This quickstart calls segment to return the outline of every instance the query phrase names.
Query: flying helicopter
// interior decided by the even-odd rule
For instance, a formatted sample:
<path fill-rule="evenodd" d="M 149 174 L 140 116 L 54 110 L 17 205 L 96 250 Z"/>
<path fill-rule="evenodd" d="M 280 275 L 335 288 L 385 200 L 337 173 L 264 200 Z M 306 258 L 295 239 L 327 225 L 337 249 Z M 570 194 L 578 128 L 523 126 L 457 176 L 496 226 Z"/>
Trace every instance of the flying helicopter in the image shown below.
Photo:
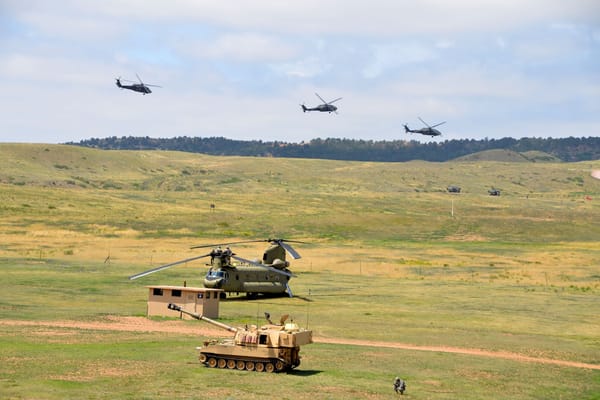
<path fill-rule="evenodd" d="M 418 130 L 412 130 L 405 124 L 403 125 L 406 133 L 416 133 L 432 137 L 441 135 L 440 131 L 434 128 L 443 124 L 447 122 L 445 121 L 431 126 L 419 117 L 418 117 L 421 122 L 427 126 L 426 128 L 416 129 Z"/>
<path fill-rule="evenodd" d="M 311 111 L 330 112 L 328 113 L 335 112 L 337 115 L 337 107 L 332 104 L 333 103 L 342 99 L 341 97 L 334 100 L 327 102 L 317 93 L 314 94 L 324 103 L 312 108 L 307 107 L 303 104 L 301 104 L 301 105 L 303 112 Z"/>
<path fill-rule="evenodd" d="M 136 76 L 138 79 L 139 83 L 135 83 L 134 81 L 124 80 L 122 81 L 127 82 L 134 82 L 130 85 L 125 85 L 121 83 L 121 78 L 116 78 L 116 84 L 119 88 L 123 89 L 127 89 L 142 93 L 144 95 L 152 93 L 151 89 L 148 87 L 160 87 L 162 86 L 147 84 L 143 83 L 141 79 L 136 72 Z"/>
<path fill-rule="evenodd" d="M 291 298 L 293 294 L 289 286 L 289 280 L 294 276 L 288 268 L 290 263 L 286 259 L 286 252 L 290 254 L 292 258 L 297 259 L 301 258 L 300 254 L 288 243 L 305 243 L 298 241 L 292 241 L 284 239 L 265 239 L 196 246 L 190 248 L 195 249 L 213 247 L 210 253 L 170 263 L 130 276 L 129 280 L 133 280 L 181 264 L 196 260 L 201 258 L 210 257 L 210 267 L 205 276 L 203 283 L 204 287 L 220 289 L 228 293 L 246 293 L 248 298 L 256 298 L 259 294 L 268 295 L 281 295 L 286 294 Z M 256 243 L 258 242 L 267 242 L 271 245 L 265 250 L 261 261 L 253 261 L 239 257 L 227 246 L 224 250 L 222 246 L 245 243 Z M 240 264 L 233 264 L 231 259 L 238 260 Z M 224 292 L 221 297 L 226 297 Z"/>

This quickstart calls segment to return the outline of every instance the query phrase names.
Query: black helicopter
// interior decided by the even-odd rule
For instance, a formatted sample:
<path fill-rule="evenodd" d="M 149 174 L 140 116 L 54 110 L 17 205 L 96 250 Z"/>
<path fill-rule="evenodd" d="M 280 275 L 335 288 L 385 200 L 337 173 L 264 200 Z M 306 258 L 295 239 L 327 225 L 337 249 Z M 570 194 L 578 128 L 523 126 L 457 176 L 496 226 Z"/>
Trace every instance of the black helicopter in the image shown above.
<path fill-rule="evenodd" d="M 333 103 L 342 99 L 341 97 L 331 101 L 327 102 L 317 93 L 314 94 L 324 103 L 312 108 L 307 107 L 303 104 L 301 104 L 301 105 L 303 112 L 311 111 L 330 112 L 328 113 L 335 112 L 337 115 L 337 107 L 332 104 Z"/>
<path fill-rule="evenodd" d="M 121 78 L 116 78 L 116 86 L 122 89 L 127 89 L 142 93 L 144 95 L 152 93 L 151 89 L 148 87 L 160 87 L 162 86 L 147 84 L 143 83 L 141 79 L 137 73 L 136 74 L 137 79 L 138 77 L 139 83 L 133 83 L 135 81 L 123 80 L 125 82 L 132 82 L 133 84 L 129 85 L 125 85 L 121 83 Z"/>
<path fill-rule="evenodd" d="M 431 126 L 424 121 L 419 117 L 418 117 L 421 122 L 427 126 L 426 128 L 416 129 L 418 130 L 412 130 L 405 124 L 403 125 L 406 133 L 416 133 L 424 135 L 433 137 L 435 136 L 439 136 L 442 134 L 439 130 L 435 129 L 434 128 L 443 124 L 447 122 L 445 121 Z"/>
<path fill-rule="evenodd" d="M 196 246 L 190 247 L 193 249 L 213 247 L 210 253 L 166 264 L 131 276 L 128 279 L 133 280 L 171 267 L 180 264 L 206 257 L 210 257 L 210 267 L 205 276 L 203 283 L 204 287 L 209 288 L 221 289 L 225 292 L 232 293 L 246 293 L 248 298 L 256 298 L 259 294 L 268 295 L 281 295 L 286 294 L 290 297 L 294 296 L 288 283 L 293 275 L 289 269 L 289 263 L 286 259 L 286 251 L 295 259 L 302 258 L 289 243 L 305 243 L 281 239 L 265 239 Z M 258 242 L 267 242 L 271 245 L 265 250 L 261 261 L 253 261 L 236 256 L 228 246 L 224 250 L 222 246 L 245 243 L 256 243 Z M 231 259 L 238 260 L 241 264 L 233 264 Z M 221 297 L 226 297 L 224 292 Z"/>

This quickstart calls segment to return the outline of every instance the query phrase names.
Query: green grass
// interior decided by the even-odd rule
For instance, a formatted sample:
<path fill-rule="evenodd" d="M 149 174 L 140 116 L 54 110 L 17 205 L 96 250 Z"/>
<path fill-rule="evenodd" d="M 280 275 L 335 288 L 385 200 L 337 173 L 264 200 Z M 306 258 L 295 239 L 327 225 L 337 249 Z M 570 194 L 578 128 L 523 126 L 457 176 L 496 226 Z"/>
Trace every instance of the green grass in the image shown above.
<path fill-rule="evenodd" d="M 271 376 L 242 372 L 209 370 L 197 364 L 194 349 L 203 339 L 187 334 L 144 333 L 103 331 L 43 326 L 23 327 L 0 324 L 0 357 L 5 361 L 0 369 L 0 378 L 7 390 L 5 398 L 189 398 L 191 393 L 227 398 L 259 398 L 268 394 L 274 384 L 281 398 L 389 398 L 393 376 L 400 375 L 408 380 L 410 398 L 443 399 L 458 396 L 465 399 L 502 398 L 530 399 L 554 397 L 592 398 L 600 389 L 599 371 L 465 355 L 358 346 L 315 344 L 303 347 L 303 365 L 292 374 Z M 437 276 L 410 274 L 402 279 L 390 279 L 384 275 L 334 274 L 327 272 L 307 272 L 294 279 L 293 286 L 297 297 L 251 301 L 230 300 L 221 303 L 222 320 L 232 325 L 253 324 L 265 310 L 276 316 L 287 312 L 302 326 L 308 325 L 318 337 L 325 337 L 406 343 L 425 346 L 439 345 L 506 351 L 529 356 L 600 364 L 597 312 L 600 301 L 595 293 L 511 283 L 511 277 L 499 278 L 488 283 L 445 280 Z M 0 311 L 0 321 L 19 320 L 43 321 L 66 320 L 102 321 L 105 315 L 144 315 L 147 292 L 144 285 L 155 282 L 172 283 L 191 278 L 189 270 L 169 270 L 144 282 L 128 282 L 125 277 L 138 269 L 132 266 L 4 259 L 0 265 L 4 277 L 12 284 L 4 288 Z M 189 326 L 202 323 L 189 320 Z"/>
<path fill-rule="evenodd" d="M 0 303 L 0 397 L 9 399 L 120 398 L 225 398 L 338 399 L 391 398 L 394 375 L 408 379 L 408 399 L 491 399 L 600 398 L 600 371 L 461 354 L 318 343 L 303 348 L 303 364 L 295 373 L 274 375 L 207 369 L 197 363 L 194 349 L 202 338 L 184 334 L 142 333 L 6 324 L 10 321 L 103 321 L 107 315 L 144 316 L 148 284 L 187 284 L 200 287 L 204 267 L 202 261 L 179 266 L 131 283 L 126 277 L 147 268 L 199 254 L 189 246 L 235 240 L 282 237 L 310 242 L 296 247 L 303 257 L 292 261 L 294 299 L 229 300 L 221 304 L 221 319 L 233 325 L 252 323 L 267 309 L 274 316 L 287 313 L 322 337 L 473 348 L 600 365 L 600 275 L 596 266 L 600 265 L 600 182 L 590 177 L 591 169 L 600 169 L 599 162 L 564 163 L 446 162 L 377 163 L 208 156 L 182 153 L 101 151 L 68 146 L 0 144 L 0 275 L 4 283 Z M 245 258 L 260 258 L 264 243 L 235 246 L 234 251 Z M 449 195 L 444 189 L 452 183 L 463 187 L 461 195 Z M 498 199 L 487 195 L 490 185 L 504 190 Z"/>

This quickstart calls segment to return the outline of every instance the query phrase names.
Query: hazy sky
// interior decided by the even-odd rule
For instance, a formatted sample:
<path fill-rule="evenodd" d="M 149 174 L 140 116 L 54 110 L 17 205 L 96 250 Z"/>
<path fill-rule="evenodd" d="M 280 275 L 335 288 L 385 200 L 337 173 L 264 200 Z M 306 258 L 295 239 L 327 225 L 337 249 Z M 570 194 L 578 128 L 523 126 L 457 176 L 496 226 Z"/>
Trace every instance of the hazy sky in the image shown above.
<path fill-rule="evenodd" d="M 441 139 L 524 137 L 584 137 L 600 135 L 600 0 L 362 0 L 295 1 L 275 0 L 97 0 L 0 0 L 0 142 L 33 142 L 56 143 L 106 136 L 222 136 L 233 139 L 295 142 L 328 137 L 374 140 L 417 139 L 427 142 L 431 138 L 404 134 L 403 123 L 420 128 L 419 116 L 431 124 L 446 121 Z M 137 72 L 146 83 L 161 85 L 150 96 L 116 88 L 114 78 L 134 79 Z M 339 97 L 339 114 L 302 113 L 299 103 L 314 106 L 320 103 L 314 92 L 329 100 Z"/>

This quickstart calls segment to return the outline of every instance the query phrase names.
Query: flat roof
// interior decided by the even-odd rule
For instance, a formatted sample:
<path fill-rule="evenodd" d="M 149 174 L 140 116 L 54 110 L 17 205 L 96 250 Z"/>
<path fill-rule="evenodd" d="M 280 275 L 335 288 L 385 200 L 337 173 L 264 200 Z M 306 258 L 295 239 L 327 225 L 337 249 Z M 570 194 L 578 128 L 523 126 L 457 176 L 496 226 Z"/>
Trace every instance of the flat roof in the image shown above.
<path fill-rule="evenodd" d="M 223 292 L 223 290 L 221 289 L 203 288 L 197 287 L 183 286 L 179 286 L 157 285 L 148 285 L 150 286 L 146 286 L 146 288 L 153 289 L 157 288 L 158 289 L 164 289 L 177 290 L 195 292 Z"/>

